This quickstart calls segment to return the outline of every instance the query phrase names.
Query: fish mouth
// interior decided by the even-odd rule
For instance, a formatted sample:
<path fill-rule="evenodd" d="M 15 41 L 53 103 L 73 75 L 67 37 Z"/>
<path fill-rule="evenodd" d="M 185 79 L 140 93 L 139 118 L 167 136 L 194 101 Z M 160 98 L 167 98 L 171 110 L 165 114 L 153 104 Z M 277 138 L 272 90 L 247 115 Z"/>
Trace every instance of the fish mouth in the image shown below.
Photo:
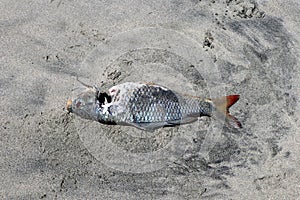
<path fill-rule="evenodd" d="M 67 102 L 66 107 L 66 109 L 69 113 L 72 112 L 72 101 L 70 98 Z"/>

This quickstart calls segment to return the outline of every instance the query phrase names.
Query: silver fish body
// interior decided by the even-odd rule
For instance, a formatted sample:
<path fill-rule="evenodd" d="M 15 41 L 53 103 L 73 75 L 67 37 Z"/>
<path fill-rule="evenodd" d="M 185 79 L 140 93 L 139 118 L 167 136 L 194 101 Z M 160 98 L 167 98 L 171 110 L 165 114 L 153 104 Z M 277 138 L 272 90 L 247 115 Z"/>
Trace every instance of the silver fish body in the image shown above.
<path fill-rule="evenodd" d="M 153 130 L 161 127 L 178 125 L 193 122 L 199 117 L 204 116 L 212 116 L 213 113 L 217 108 L 212 100 L 203 98 L 180 94 L 161 86 L 153 84 L 148 84 L 128 82 L 114 86 L 109 89 L 107 96 L 103 95 L 107 93 L 100 93 L 97 88 L 91 88 L 79 95 L 74 99 L 68 101 L 66 109 L 84 118 L 108 124 L 130 125 L 145 130 Z"/>

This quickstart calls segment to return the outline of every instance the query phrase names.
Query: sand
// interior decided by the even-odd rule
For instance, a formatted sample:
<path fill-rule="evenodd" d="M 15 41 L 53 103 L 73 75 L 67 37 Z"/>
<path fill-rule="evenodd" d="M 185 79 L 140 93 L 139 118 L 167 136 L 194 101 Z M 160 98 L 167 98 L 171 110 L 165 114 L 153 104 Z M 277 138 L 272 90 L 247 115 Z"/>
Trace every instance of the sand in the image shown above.
<path fill-rule="evenodd" d="M 77 1 L 65 0 L 31 1 L 4 1 L 0 2 L 0 64 L 1 68 L 0 79 L 0 117 L 0 195 L 1 199 L 298 199 L 300 195 L 300 179 L 299 82 L 300 4 L 295 0 L 282 1 L 252 0 L 230 0 L 146 1 L 142 0 L 122 1 Z M 177 91 L 201 96 L 214 97 L 235 94 L 241 94 L 239 102 L 231 108 L 231 113 L 242 121 L 243 129 L 230 128 L 213 119 L 203 118 L 192 124 L 171 128 L 163 128 L 151 133 L 141 131 L 131 127 L 101 125 L 67 113 L 64 108 L 67 100 L 81 90 L 82 86 L 76 80 L 76 76 L 85 83 L 100 86 L 104 90 L 115 84 L 131 81 L 154 82 Z"/>

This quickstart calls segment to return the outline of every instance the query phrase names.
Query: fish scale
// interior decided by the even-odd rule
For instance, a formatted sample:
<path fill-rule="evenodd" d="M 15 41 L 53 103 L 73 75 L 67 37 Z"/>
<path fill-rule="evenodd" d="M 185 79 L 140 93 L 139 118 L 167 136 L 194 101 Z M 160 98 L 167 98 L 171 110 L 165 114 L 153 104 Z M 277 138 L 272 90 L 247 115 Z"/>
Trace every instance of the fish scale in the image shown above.
<path fill-rule="evenodd" d="M 170 90 L 166 90 L 156 86 L 149 85 L 145 85 L 135 89 L 130 93 L 128 93 L 122 98 L 129 99 L 128 103 L 124 106 L 123 113 L 113 113 L 113 115 L 118 116 L 120 122 L 139 123 L 149 123 L 165 121 L 176 121 L 181 120 L 185 116 L 187 116 L 192 113 L 199 113 L 200 109 L 200 105 L 201 99 L 195 99 L 191 100 L 189 97 L 185 97 L 174 92 Z M 211 107 L 210 109 L 202 110 L 202 115 L 209 115 L 211 111 Z M 114 105 L 113 104 L 111 110 L 114 110 Z"/>

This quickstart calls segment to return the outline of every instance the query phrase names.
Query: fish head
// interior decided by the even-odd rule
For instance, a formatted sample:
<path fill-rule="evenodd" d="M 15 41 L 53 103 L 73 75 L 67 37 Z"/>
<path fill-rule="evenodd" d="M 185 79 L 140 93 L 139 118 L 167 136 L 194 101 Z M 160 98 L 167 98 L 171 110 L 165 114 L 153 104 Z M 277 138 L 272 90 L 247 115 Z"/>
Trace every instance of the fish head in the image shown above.
<path fill-rule="evenodd" d="M 101 111 L 101 105 L 99 102 L 99 95 L 100 93 L 98 88 L 94 87 L 91 87 L 87 88 L 82 92 L 78 94 L 73 98 L 68 100 L 66 106 L 66 110 L 79 116 L 83 118 L 93 120 L 97 120 L 98 113 Z"/>

